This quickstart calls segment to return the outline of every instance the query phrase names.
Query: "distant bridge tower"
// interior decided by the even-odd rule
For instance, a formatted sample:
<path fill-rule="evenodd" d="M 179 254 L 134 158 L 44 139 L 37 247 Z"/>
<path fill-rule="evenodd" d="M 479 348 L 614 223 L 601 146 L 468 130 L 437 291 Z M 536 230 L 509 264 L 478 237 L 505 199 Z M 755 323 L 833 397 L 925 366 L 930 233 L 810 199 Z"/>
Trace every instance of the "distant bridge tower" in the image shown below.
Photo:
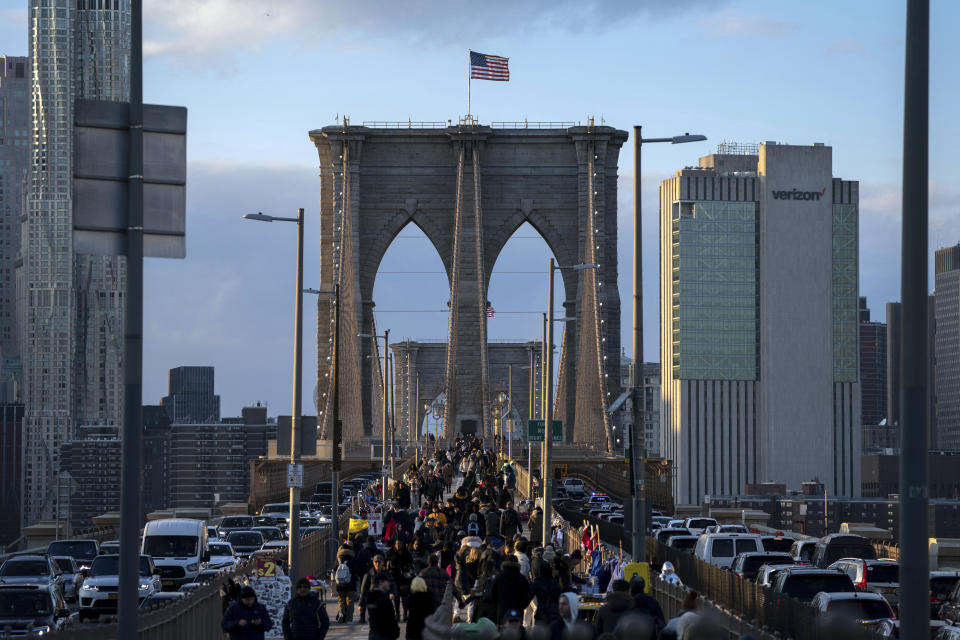
<path fill-rule="evenodd" d="M 472 124 L 431 128 L 332 126 L 309 132 L 319 152 L 321 187 L 320 246 L 323 290 L 341 284 L 340 407 L 346 443 L 377 437 L 380 431 L 377 403 L 380 383 L 374 341 L 357 336 L 375 333 L 373 291 L 376 274 L 383 255 L 402 228 L 412 221 L 422 230 L 439 253 L 450 283 L 450 316 L 444 380 L 446 437 L 459 433 L 492 434 L 490 376 L 486 332 L 486 310 L 490 273 L 502 248 L 520 225 L 528 221 L 543 237 L 560 265 L 599 264 L 598 270 L 562 271 L 564 316 L 577 319 L 563 324 L 555 417 L 564 420 L 566 442 L 589 442 L 608 450 L 614 436 L 605 409 L 619 394 L 620 303 L 617 285 L 617 162 L 626 131 L 591 124 L 561 128 L 494 128 Z M 333 316 L 331 300 L 321 297 L 318 308 L 318 403 L 325 435 L 330 433 Z"/>

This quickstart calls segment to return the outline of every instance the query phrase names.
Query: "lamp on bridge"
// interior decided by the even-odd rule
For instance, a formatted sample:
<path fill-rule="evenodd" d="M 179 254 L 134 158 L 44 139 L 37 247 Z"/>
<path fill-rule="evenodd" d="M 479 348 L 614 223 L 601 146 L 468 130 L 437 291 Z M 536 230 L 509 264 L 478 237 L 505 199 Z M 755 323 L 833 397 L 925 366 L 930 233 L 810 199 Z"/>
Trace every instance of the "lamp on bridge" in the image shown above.
<path fill-rule="evenodd" d="M 630 449 L 630 469 L 632 509 L 632 530 L 638 534 L 633 536 L 632 557 L 634 562 L 642 562 L 646 559 L 642 533 L 646 531 L 646 510 L 643 497 L 644 470 L 646 447 L 643 431 L 642 404 L 643 399 L 642 308 L 642 261 L 641 170 L 641 144 L 646 143 L 666 143 L 677 144 L 707 140 L 705 135 L 687 133 L 666 138 L 642 138 L 640 126 L 634 126 L 634 207 L 633 266 L 633 363 L 631 379 L 632 423 L 629 434 L 624 434 L 626 447 Z"/>
<path fill-rule="evenodd" d="M 543 453 L 541 465 L 541 473 L 543 480 L 543 540 L 544 544 L 551 540 L 552 512 L 552 483 L 551 462 L 552 440 L 553 405 L 553 324 L 555 320 L 553 314 L 554 299 L 553 286 L 555 272 L 559 270 L 569 270 L 577 272 L 598 268 L 597 264 L 578 264 L 566 266 L 557 266 L 553 257 L 548 260 L 548 291 L 545 345 L 545 361 L 546 365 L 545 390 L 543 394 L 544 410 L 544 436 Z M 565 317 L 560 320 L 565 322 L 577 320 Z"/>
<path fill-rule="evenodd" d="M 292 472 L 299 469 L 299 473 L 292 473 L 288 475 L 303 477 L 300 461 L 300 445 L 302 382 L 302 332 L 303 262 L 304 208 L 299 208 L 295 218 L 265 215 L 261 212 L 243 215 L 244 219 L 266 222 L 280 221 L 297 223 L 297 254 L 295 308 L 293 390 L 291 426 L 290 467 Z M 291 581 L 295 583 L 299 572 L 300 486 L 289 486 L 289 517 L 288 571 Z M 291 481 L 290 485 L 297 484 Z"/>
<path fill-rule="evenodd" d="M 389 353 L 389 329 L 385 329 L 383 336 L 371 334 L 358 333 L 356 337 L 373 340 L 384 339 L 384 355 L 368 355 L 367 359 L 383 359 L 382 377 L 383 381 L 382 416 L 382 464 L 383 476 L 381 497 L 385 502 L 387 495 L 387 488 L 388 480 L 386 476 L 388 444 L 388 400 L 392 393 L 392 387 L 390 371 L 391 357 Z M 390 477 L 394 476 L 394 455 L 390 455 Z M 392 413 L 390 418 L 390 448 L 392 448 L 393 439 L 392 426 Z M 389 411 L 392 411 L 392 403 L 390 403 Z"/>

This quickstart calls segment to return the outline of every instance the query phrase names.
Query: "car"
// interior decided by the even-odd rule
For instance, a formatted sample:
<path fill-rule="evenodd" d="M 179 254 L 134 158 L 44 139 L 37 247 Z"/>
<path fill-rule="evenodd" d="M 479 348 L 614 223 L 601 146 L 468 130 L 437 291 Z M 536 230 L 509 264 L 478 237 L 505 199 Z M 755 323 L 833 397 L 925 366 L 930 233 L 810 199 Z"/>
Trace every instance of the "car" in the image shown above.
<path fill-rule="evenodd" d="M 561 487 L 565 490 L 566 494 L 572 497 L 583 496 L 586 492 L 584 484 L 582 480 L 578 478 L 572 478 L 568 477 L 561 480 L 559 487 Z"/>
<path fill-rule="evenodd" d="M 148 521 L 144 529 L 140 553 L 151 556 L 160 571 L 162 585 L 165 590 L 174 590 L 181 584 L 193 581 L 202 563 L 208 561 L 207 546 L 207 530 L 204 520 L 184 518 L 170 518 Z"/>
<path fill-rule="evenodd" d="M 779 564 L 765 564 L 758 568 L 755 580 L 758 586 L 771 588 L 776 575 L 780 570 L 791 567 L 797 566 L 794 561 L 789 563 Z"/>
<path fill-rule="evenodd" d="M 773 591 L 792 598 L 804 603 L 808 603 L 821 591 L 832 593 L 839 592 L 855 592 L 856 590 L 850 578 L 845 574 L 836 570 L 796 566 L 785 568 L 777 572 L 771 587 Z"/>
<path fill-rule="evenodd" d="M 868 539 L 862 536 L 851 534 L 835 533 L 823 537 L 816 544 L 815 551 L 812 564 L 819 568 L 825 568 L 834 562 L 842 558 L 859 558 L 867 560 L 876 559 L 876 551 Z"/>
<path fill-rule="evenodd" d="M 843 558 L 831 564 L 828 568 L 840 570 L 848 575 L 858 590 L 864 592 L 872 592 L 880 594 L 895 608 L 899 603 L 899 562 L 890 559 L 872 560 L 865 560 L 858 558 Z"/>
<path fill-rule="evenodd" d="M 764 536 L 760 537 L 765 551 L 789 553 L 795 541 L 792 538 L 786 537 L 782 535 Z"/>
<path fill-rule="evenodd" d="M 177 591 L 181 593 L 188 594 L 193 591 L 202 586 L 201 583 L 195 582 L 185 583 L 179 587 Z"/>
<path fill-rule="evenodd" d="M 960 640 L 960 626 L 942 626 L 936 633 L 933 640 Z"/>
<path fill-rule="evenodd" d="M 664 528 L 685 528 L 685 524 L 686 520 L 684 519 L 670 519 L 668 523 L 666 524 Z"/>
<path fill-rule="evenodd" d="M 219 538 L 219 534 L 217 526 L 211 525 L 207 525 L 207 532 L 208 540 L 216 540 Z"/>
<path fill-rule="evenodd" d="M 611 502 L 611 498 L 606 493 L 598 492 L 592 492 L 588 498 L 584 501 L 583 508 L 585 510 L 599 506 L 601 504 Z"/>
<path fill-rule="evenodd" d="M 725 569 L 730 567 L 737 556 L 742 553 L 763 551 L 760 534 L 713 533 L 700 535 L 694 551 L 694 556 L 706 562 Z"/>
<path fill-rule="evenodd" d="M 0 584 L 48 584 L 53 586 L 62 599 L 64 594 L 63 575 L 50 556 L 42 555 L 26 554 L 7 558 L 0 567 Z"/>
<path fill-rule="evenodd" d="M 171 591 L 165 592 L 161 591 L 152 594 L 141 601 L 139 607 L 142 609 L 165 606 L 171 603 L 185 598 L 187 594 L 179 591 Z"/>
<path fill-rule="evenodd" d="M 764 551 L 762 552 L 747 552 L 739 554 L 734 560 L 730 569 L 736 575 L 746 580 L 754 581 L 761 566 L 768 564 L 793 564 L 793 560 L 789 553 Z"/>
<path fill-rule="evenodd" d="M 809 605 L 823 616 L 836 617 L 842 620 L 852 620 L 861 624 L 881 620 L 895 620 L 896 616 L 891 606 L 880 594 L 871 592 L 842 592 L 838 593 L 820 592 L 814 596 Z"/>
<path fill-rule="evenodd" d="M 79 617 L 81 621 L 98 616 L 103 613 L 116 614 L 119 583 L 119 555 L 110 554 L 98 556 L 94 561 L 79 591 Z M 162 585 L 158 569 L 149 555 L 141 554 L 139 558 L 138 574 L 139 588 L 138 597 L 140 601 L 154 593 L 161 591 Z"/>
<path fill-rule="evenodd" d="M 284 531 L 277 527 L 273 526 L 273 527 L 264 526 L 262 527 L 254 527 L 249 530 L 255 531 L 259 531 L 262 535 L 265 541 L 266 542 L 285 539 Z M 301 522 L 301 528 L 303 525 L 302 520 Z"/>
<path fill-rule="evenodd" d="M 655 539 L 662 544 L 666 545 L 671 537 L 679 535 L 690 536 L 691 532 L 684 528 L 664 528 L 655 532 Z"/>
<path fill-rule="evenodd" d="M 617 512 L 609 516 L 608 521 L 615 524 L 624 525 L 624 516 L 622 512 Z"/>
<path fill-rule="evenodd" d="M 200 584 L 205 584 L 218 579 L 228 568 L 224 569 L 205 569 L 197 573 L 196 582 Z"/>
<path fill-rule="evenodd" d="M 285 519 L 279 519 L 273 516 L 258 515 L 253 517 L 254 523 L 254 527 L 276 527 L 281 528 L 285 527 L 286 521 Z"/>
<path fill-rule="evenodd" d="M 208 542 L 207 549 L 209 554 L 209 558 L 203 565 L 208 569 L 232 568 L 236 563 L 236 557 L 232 546 L 229 542 L 223 541 L 214 541 Z"/>
<path fill-rule="evenodd" d="M 62 572 L 63 580 L 63 593 L 64 599 L 68 602 L 75 601 L 78 597 L 78 592 L 84 578 L 83 571 L 80 567 L 79 563 L 71 556 L 51 556 L 54 560 L 58 569 Z"/>
<path fill-rule="evenodd" d="M 694 516 L 686 518 L 683 526 L 690 531 L 692 535 L 699 535 L 703 533 L 707 527 L 713 526 L 717 526 L 720 524 L 714 518 L 701 516 Z"/>
<path fill-rule="evenodd" d="M 264 543 L 263 537 L 261 533 L 257 531 L 232 531 L 225 540 L 231 544 L 237 557 L 243 559 L 249 557 L 252 552 L 261 549 Z"/>
<path fill-rule="evenodd" d="M 263 505 L 258 515 L 273 517 L 276 521 L 276 526 L 280 526 L 281 521 L 285 527 L 289 516 L 290 507 L 289 503 L 271 503 Z"/>
<path fill-rule="evenodd" d="M 668 517 L 660 515 L 658 516 L 655 515 L 650 518 L 651 524 L 655 523 L 659 524 L 661 528 L 666 528 L 672 519 Z"/>
<path fill-rule="evenodd" d="M 281 540 L 272 540 L 265 543 L 262 548 L 264 550 L 285 550 L 288 548 L 289 544 L 285 538 Z M 306 535 L 302 533 L 301 536 Z"/>
<path fill-rule="evenodd" d="M 16 637 L 30 634 L 43 635 L 63 629 L 70 613 L 61 595 L 51 584 L 0 584 L 0 630 L 3 630 L 4 637 Z"/>
<path fill-rule="evenodd" d="M 248 515 L 236 515 L 224 517 L 217 528 L 219 538 L 226 539 L 229 533 L 233 531 L 239 530 L 243 531 L 252 529 L 255 526 L 253 517 Z"/>
<path fill-rule="evenodd" d="M 793 557 L 797 564 L 805 564 L 809 565 L 813 563 L 814 556 L 815 556 L 817 540 L 815 539 L 794 540 L 789 552 Z"/>
<path fill-rule="evenodd" d="M 960 623 L 960 582 L 950 591 L 943 597 L 939 597 L 941 607 L 938 613 L 939 619 L 955 624 Z M 942 594 L 942 589 L 937 590 Z"/>
<path fill-rule="evenodd" d="M 958 598 L 960 598 L 960 570 L 935 570 L 930 572 L 930 596 L 931 618 L 947 619 L 940 615 L 942 605 L 946 602 L 956 603 Z M 954 616 L 953 620 L 957 620 Z"/>
<path fill-rule="evenodd" d="M 622 517 L 622 508 L 614 508 L 601 512 L 598 517 L 603 520 L 610 521 L 614 516 L 619 515 Z"/>
<path fill-rule="evenodd" d="M 306 517 L 301 517 L 299 522 L 299 526 L 301 529 L 306 527 L 319 526 L 320 520 L 318 517 L 308 516 Z"/>
<path fill-rule="evenodd" d="M 100 554 L 118 554 L 120 545 L 119 540 L 109 540 L 101 543 L 100 548 Z"/>
<path fill-rule="evenodd" d="M 748 529 L 742 524 L 719 524 L 706 527 L 703 533 L 750 533 Z"/>
<path fill-rule="evenodd" d="M 56 540 L 48 544 L 46 554 L 49 556 L 68 556 L 74 558 L 82 569 L 89 569 L 94 558 L 104 552 L 99 541 L 92 539 L 68 539 L 66 540 Z"/>
<path fill-rule="evenodd" d="M 677 535 L 670 538 L 667 544 L 670 547 L 682 551 L 692 553 L 698 540 L 698 536 L 688 535 Z"/>

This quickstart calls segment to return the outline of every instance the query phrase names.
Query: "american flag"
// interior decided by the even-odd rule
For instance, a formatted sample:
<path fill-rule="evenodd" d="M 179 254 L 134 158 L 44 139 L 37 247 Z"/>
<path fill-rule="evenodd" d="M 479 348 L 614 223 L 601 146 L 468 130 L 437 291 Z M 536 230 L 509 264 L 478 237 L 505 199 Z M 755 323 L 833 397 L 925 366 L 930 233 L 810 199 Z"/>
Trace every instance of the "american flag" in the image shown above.
<path fill-rule="evenodd" d="M 509 81 L 508 58 L 469 51 L 471 73 L 470 78 L 498 81 Z"/>
<path fill-rule="evenodd" d="M 489 303 L 488 302 L 486 309 L 486 315 L 489 319 L 490 318 L 494 317 L 494 311 L 495 313 L 493 306 Z"/>

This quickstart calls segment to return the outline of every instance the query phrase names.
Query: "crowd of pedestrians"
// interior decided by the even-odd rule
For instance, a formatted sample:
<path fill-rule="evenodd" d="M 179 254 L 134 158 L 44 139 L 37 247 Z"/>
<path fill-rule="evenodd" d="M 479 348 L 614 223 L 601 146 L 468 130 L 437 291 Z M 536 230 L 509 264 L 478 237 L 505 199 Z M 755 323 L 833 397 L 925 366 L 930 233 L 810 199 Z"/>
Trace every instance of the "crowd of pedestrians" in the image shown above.
<path fill-rule="evenodd" d="M 338 605 L 336 624 L 369 624 L 369 640 L 399 640 L 402 622 L 406 640 L 422 640 L 429 617 L 436 611 L 450 586 L 454 614 L 440 625 L 448 628 L 442 637 L 464 637 L 545 640 L 695 640 L 713 638 L 713 630 L 700 623 L 696 592 L 688 594 L 679 618 L 667 621 L 658 601 L 644 592 L 644 580 L 636 574 L 631 581 L 614 579 L 603 602 L 588 621 L 578 593 L 589 581 L 577 574 L 582 558 L 579 551 L 567 555 L 543 537 L 543 514 L 539 507 L 525 510 L 526 522 L 517 511 L 514 494 L 517 474 L 509 464 L 500 465 L 492 451 L 485 450 L 478 438 L 464 437 L 410 468 L 395 482 L 386 502 L 378 502 L 374 487 L 364 508 L 382 512 L 383 536 L 378 540 L 361 531 L 344 539 L 337 552 L 337 565 L 332 574 Z M 301 593 L 300 585 L 287 607 L 282 622 L 285 639 L 324 638 L 331 621 L 308 587 Z M 223 628 L 237 638 L 259 638 L 263 635 L 233 635 L 236 630 L 268 630 L 272 623 L 246 590 L 225 614 Z M 676 581 L 676 576 L 665 565 L 661 580 Z"/>

